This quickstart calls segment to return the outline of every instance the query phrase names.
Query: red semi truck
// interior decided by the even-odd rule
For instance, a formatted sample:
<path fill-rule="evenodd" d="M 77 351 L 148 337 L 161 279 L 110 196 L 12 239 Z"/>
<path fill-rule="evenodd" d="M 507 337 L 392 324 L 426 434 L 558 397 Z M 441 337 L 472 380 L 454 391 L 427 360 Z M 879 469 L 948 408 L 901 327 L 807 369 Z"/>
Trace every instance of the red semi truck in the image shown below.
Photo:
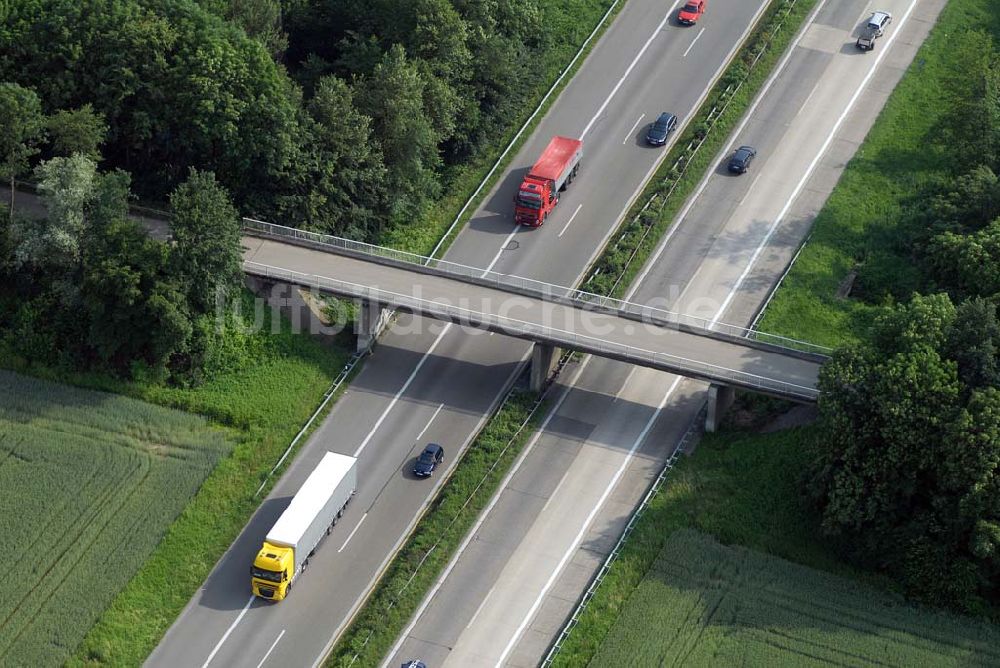
<path fill-rule="evenodd" d="M 582 153 L 583 141 L 555 135 L 551 140 L 540 157 L 523 180 L 514 199 L 515 207 L 515 220 L 521 224 L 536 227 L 541 225 L 558 202 L 560 193 L 575 177 L 579 169 Z"/>

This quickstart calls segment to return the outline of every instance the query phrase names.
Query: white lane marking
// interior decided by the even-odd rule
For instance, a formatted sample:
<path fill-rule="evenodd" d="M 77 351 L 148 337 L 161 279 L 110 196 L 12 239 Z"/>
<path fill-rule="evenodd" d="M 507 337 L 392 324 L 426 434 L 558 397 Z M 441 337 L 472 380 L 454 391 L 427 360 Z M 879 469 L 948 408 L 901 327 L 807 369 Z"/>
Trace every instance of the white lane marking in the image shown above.
<path fill-rule="evenodd" d="M 760 244 L 755 250 L 746 266 L 722 304 L 718 312 L 709 324 L 709 327 L 715 326 L 743 284 L 763 250 L 769 242 L 781 221 L 786 215 L 804 186 L 811 176 L 819 162 L 826 152 L 847 116 L 851 111 L 888 51 L 891 45 L 915 7 L 917 0 L 912 0 L 898 25 L 879 52 L 875 61 L 852 96 L 819 150 L 804 173 L 778 215 L 771 224 Z"/>
<path fill-rule="evenodd" d="M 401 388 L 395 395 L 378 419 L 373 427 L 354 453 L 353 456 L 358 457 L 370 442 L 374 435 L 386 418 L 390 412 L 398 402 L 401 396 L 409 387 L 429 357 L 433 352 L 451 327 L 451 323 L 447 323 L 431 346 L 421 358 L 414 369 Z"/>
<path fill-rule="evenodd" d="M 746 200 L 753 191 L 757 183 L 761 176 L 759 172 L 752 182 L 749 188 L 743 198 L 739 201 L 738 207 L 740 207 L 744 204 Z"/>
<path fill-rule="evenodd" d="M 639 60 L 662 29 L 668 20 L 674 8 L 680 0 L 675 0 L 673 5 L 633 59 L 622 76 L 609 94 L 603 102 L 596 113 L 587 125 L 581 134 L 579 139 L 583 139 L 606 108 L 623 84 Z"/>
<path fill-rule="evenodd" d="M 623 140 L 621 145 L 625 145 L 632 135 L 644 117 L 646 113 L 642 113 Z"/>
<path fill-rule="evenodd" d="M 615 474 L 603 492 L 597 503 L 591 510 L 570 546 L 563 555 L 529 610 L 518 626 L 495 665 L 502 666 L 540 606 L 542 601 L 562 571 L 566 564 L 576 551 L 596 515 L 601 509 L 628 466 L 637 450 L 641 445 L 661 413 L 664 407 L 682 379 L 678 375 L 673 382 L 633 443 Z"/>
<path fill-rule="evenodd" d="M 683 53 L 682 58 L 686 58 L 686 57 L 700 37 L 701 37 L 705 30 L 704 26 L 698 33 L 694 39 L 688 47 Z"/>
<path fill-rule="evenodd" d="M 560 237 L 564 234 L 581 209 L 583 204 L 580 204 L 576 209 L 562 230 L 558 234 L 557 236 Z"/>
<path fill-rule="evenodd" d="M 521 224 L 515 223 L 513 229 L 503 242 L 493 259 L 483 272 L 480 277 L 485 277 L 493 268 L 499 259 L 504 250 L 510 242 L 513 237 L 517 232 Z"/>
<path fill-rule="evenodd" d="M 214 658 L 223 644 L 227 639 L 235 628 L 245 615 L 252 604 L 254 600 L 255 596 L 251 595 L 249 599 L 236 619 L 229 627 L 215 646 L 208 657 L 202 665 L 202 668 L 206 668 Z"/>
<path fill-rule="evenodd" d="M 338 553 L 342 552 L 346 547 L 367 517 L 368 513 L 366 512 L 362 517 L 354 528 L 350 533 L 338 551 Z"/>
<path fill-rule="evenodd" d="M 819 87 L 821 82 L 822 81 L 818 80 L 801 106 L 796 114 L 797 115 L 801 114 L 802 111 L 806 109 L 813 96 Z"/>
<path fill-rule="evenodd" d="M 285 633 L 285 629 L 282 630 L 276 639 L 272 644 L 267 652 L 258 664 L 256 668 L 261 668 L 278 643 Z"/>
<path fill-rule="evenodd" d="M 441 411 L 443 409 L 444 403 L 442 402 L 437 408 L 427 423 L 419 433 L 416 437 L 415 441 L 420 441 L 421 438 L 427 430 L 431 424 Z"/>
<path fill-rule="evenodd" d="M 683 221 L 702 194 L 711 179 L 713 172 L 708 170 L 694 193 L 687 201 L 656 250 L 636 279 L 625 297 L 625 301 L 631 301 L 652 268 L 658 265 L 659 259 Z M 760 103 L 765 98 L 767 93 L 786 67 L 797 47 L 807 30 L 803 29 L 786 51 L 778 65 L 766 82 L 732 134 L 734 138 L 739 136 L 749 122 Z M 826 4 L 826 0 L 822 0 L 814 9 L 810 19 L 807 23 L 807 27 Z M 725 145 L 716 158 L 715 163 L 719 162 L 732 148 L 733 144 Z"/>
<path fill-rule="evenodd" d="M 470 628 L 482 610 L 485 606 L 488 600 L 494 591 L 495 586 L 490 588 L 490 589 L 476 610 L 466 627 L 466 629 Z"/>
<path fill-rule="evenodd" d="M 524 463 L 550 422 L 569 395 L 593 357 L 587 356 L 546 417 L 539 429 L 537 429 L 509 471 L 498 486 L 486 508 L 480 513 L 474 525 L 466 535 L 456 552 L 446 567 L 411 618 L 409 623 L 399 635 L 396 642 L 381 664 L 381 668 L 387 668 L 393 660 L 419 620 L 446 580 L 498 502 L 510 481 Z"/>

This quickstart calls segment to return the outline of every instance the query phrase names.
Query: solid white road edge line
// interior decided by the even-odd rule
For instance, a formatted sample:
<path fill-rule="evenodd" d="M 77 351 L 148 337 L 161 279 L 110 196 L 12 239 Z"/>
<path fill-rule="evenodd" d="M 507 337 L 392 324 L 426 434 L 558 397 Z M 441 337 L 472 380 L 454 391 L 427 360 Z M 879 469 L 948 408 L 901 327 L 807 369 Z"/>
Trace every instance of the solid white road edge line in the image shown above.
<path fill-rule="evenodd" d="M 409 623 L 400 634 L 395 644 L 387 654 L 381 665 L 382 668 L 387 668 L 440 588 L 446 580 L 504 492 L 507 486 L 535 446 L 544 430 L 568 396 L 592 358 L 588 356 L 582 362 L 573 378 L 565 388 L 553 407 L 548 413 L 540 428 L 535 431 L 532 437 L 499 485 L 487 506 L 479 515 L 476 522 L 467 534 L 446 567 L 411 618 Z"/>
<path fill-rule="evenodd" d="M 644 117 L 646 113 L 642 113 L 635 123 L 628 132 L 622 142 L 622 145 L 625 145 L 632 135 Z"/>
<path fill-rule="evenodd" d="M 421 358 L 414 369 L 401 388 L 395 395 L 378 419 L 373 427 L 354 453 L 353 456 L 357 458 L 367 446 L 376 432 L 394 407 L 398 402 L 401 396 L 409 387 L 429 357 L 439 344 L 451 327 L 451 323 L 447 323 L 425 354 Z"/>
<path fill-rule="evenodd" d="M 338 553 L 342 552 L 346 547 L 367 517 L 368 513 L 366 512 L 359 521 L 354 528 L 347 537 L 342 546 L 338 549 Z"/>
<path fill-rule="evenodd" d="M 695 44 L 705 31 L 705 29 L 703 26 L 694 39 L 688 47 L 683 53 L 682 58 L 686 58 L 686 57 L 691 50 Z"/>
<path fill-rule="evenodd" d="M 419 442 L 424 434 L 444 407 L 443 401 L 437 408 L 433 414 L 430 419 L 416 437 L 415 440 Z"/>
<path fill-rule="evenodd" d="M 683 378 L 677 375 L 656 408 L 633 443 L 615 474 L 590 512 L 570 546 L 563 555 L 529 610 L 515 631 L 495 665 L 502 666 L 540 606 L 542 601 L 563 570 L 566 564 L 578 548 L 596 514 L 600 511 L 637 451 L 660 415 L 667 402 Z"/>
<path fill-rule="evenodd" d="M 675 0 L 673 5 L 633 59 L 622 76 L 613 88 L 583 131 L 580 136 L 581 141 L 584 138 L 594 124 L 604 111 L 611 100 L 616 94 L 627 78 L 636 64 L 665 25 L 679 0 Z"/>
<path fill-rule="evenodd" d="M 568 228 L 582 208 L 582 204 L 580 203 L 562 230 L 558 234 L 557 236 L 560 237 L 565 233 Z"/>
<path fill-rule="evenodd" d="M 256 668 L 261 668 L 287 630 L 283 629 L 282 630 L 258 664 Z"/>
<path fill-rule="evenodd" d="M 759 246 L 757 247 L 733 288 L 726 297 L 714 319 L 709 323 L 709 327 L 715 326 L 743 284 L 760 255 L 806 183 L 825 154 L 844 121 L 867 86 L 895 39 L 901 32 L 904 25 L 911 14 L 918 0 L 912 0 L 897 27 L 883 45 L 870 69 L 854 93 L 822 145 L 820 149 L 799 181 L 778 215 L 771 224 Z"/>
<path fill-rule="evenodd" d="M 700 197 L 713 175 L 713 171 L 709 170 L 705 175 L 695 192 L 687 201 L 681 211 L 654 253 L 636 279 L 630 291 L 626 294 L 625 301 L 630 301 L 652 268 L 658 263 L 659 259 L 675 232 L 681 225 L 695 203 Z M 804 27 L 799 33 L 787 50 L 774 71 L 767 80 L 736 128 L 731 134 L 732 138 L 738 137 L 773 84 L 784 70 L 794 51 L 821 9 L 826 4 L 826 0 L 821 0 L 808 19 Z M 733 144 L 727 143 L 714 160 L 713 164 L 719 163 L 730 150 Z"/>
<path fill-rule="evenodd" d="M 251 595 L 249 599 L 236 619 L 229 627 L 215 646 L 208 657 L 202 665 L 202 668 L 207 668 L 223 644 L 227 639 L 235 628 L 245 615 L 254 600 L 255 596 Z"/>

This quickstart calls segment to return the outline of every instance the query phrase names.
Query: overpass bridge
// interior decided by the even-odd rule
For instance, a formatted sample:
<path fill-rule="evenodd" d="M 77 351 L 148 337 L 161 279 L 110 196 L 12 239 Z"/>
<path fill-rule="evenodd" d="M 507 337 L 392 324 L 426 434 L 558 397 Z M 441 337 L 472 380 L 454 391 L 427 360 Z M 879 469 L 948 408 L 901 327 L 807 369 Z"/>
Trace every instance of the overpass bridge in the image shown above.
<path fill-rule="evenodd" d="M 243 268 L 248 275 L 301 286 L 360 301 L 359 344 L 366 346 L 376 334 L 385 309 L 397 310 L 533 341 L 532 385 L 540 385 L 551 369 L 557 348 L 569 349 L 709 381 L 720 402 L 730 402 L 734 387 L 800 402 L 814 402 L 818 397 L 818 371 L 830 350 L 816 345 L 572 289 L 366 244 L 244 218 L 243 225 Z"/>

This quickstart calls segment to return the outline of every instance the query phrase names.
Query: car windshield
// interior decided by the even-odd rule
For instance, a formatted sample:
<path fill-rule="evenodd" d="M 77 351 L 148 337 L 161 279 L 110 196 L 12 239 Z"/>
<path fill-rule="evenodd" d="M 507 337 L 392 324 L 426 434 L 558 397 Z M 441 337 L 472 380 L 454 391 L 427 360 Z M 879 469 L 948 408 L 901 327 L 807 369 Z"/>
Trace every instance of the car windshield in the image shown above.
<path fill-rule="evenodd" d="M 429 463 L 433 461 L 434 455 L 432 452 L 426 450 L 419 456 L 419 461 L 423 463 Z"/>
<path fill-rule="evenodd" d="M 282 573 L 258 568 L 252 567 L 251 571 L 254 578 L 276 582 L 281 582 Z"/>
<path fill-rule="evenodd" d="M 689 3 L 684 6 L 683 11 L 687 12 L 696 13 L 698 10 L 698 5 L 695 3 Z"/>
<path fill-rule="evenodd" d="M 517 205 L 523 207 L 537 210 L 541 208 L 541 196 L 533 193 L 522 192 L 519 193 L 517 200 Z"/>

